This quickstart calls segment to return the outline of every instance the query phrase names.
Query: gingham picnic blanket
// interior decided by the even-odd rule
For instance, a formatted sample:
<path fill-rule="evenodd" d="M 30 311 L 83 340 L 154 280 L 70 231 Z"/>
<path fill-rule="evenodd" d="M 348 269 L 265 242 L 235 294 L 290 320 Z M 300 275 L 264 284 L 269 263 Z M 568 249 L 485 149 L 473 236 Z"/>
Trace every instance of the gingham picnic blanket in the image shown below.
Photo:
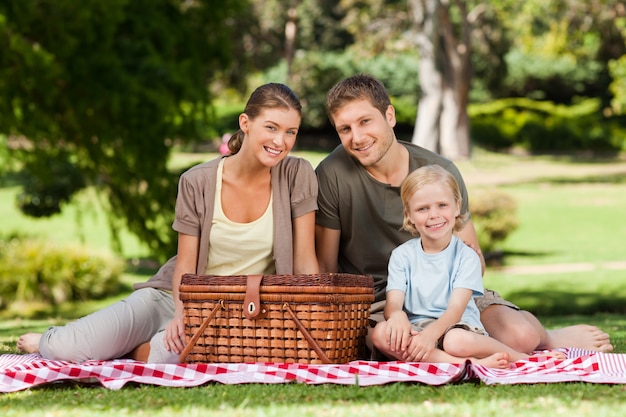
<path fill-rule="evenodd" d="M 576 349 L 563 349 L 567 356 L 566 360 L 557 360 L 553 358 L 531 359 L 517 362 L 504 370 L 488 368 L 468 362 L 464 364 L 356 361 L 345 364 L 322 365 L 275 363 L 221 363 L 199 364 L 153 364 L 123 359 L 107 361 L 89 361 L 78 363 L 63 361 L 46 360 L 35 354 L 10 354 L 0 355 L 0 392 L 13 392 L 47 384 L 71 381 L 81 383 L 98 383 L 109 389 L 120 389 L 128 382 L 173 387 L 191 387 L 213 382 L 225 384 L 258 383 L 266 384 L 296 382 L 311 384 L 338 384 L 368 386 L 399 382 L 408 382 L 436 385 L 479 380 L 487 384 L 523 384 L 579 381 L 593 383 L 626 384 L 626 354 L 598 353 Z"/>

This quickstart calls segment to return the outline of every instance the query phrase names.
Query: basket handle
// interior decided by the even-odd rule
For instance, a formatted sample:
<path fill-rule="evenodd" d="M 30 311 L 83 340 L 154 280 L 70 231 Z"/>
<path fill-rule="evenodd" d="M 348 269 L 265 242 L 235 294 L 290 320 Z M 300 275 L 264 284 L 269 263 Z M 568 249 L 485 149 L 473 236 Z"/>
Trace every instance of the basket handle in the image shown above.
<path fill-rule="evenodd" d="M 305 327 L 300 321 L 289 305 L 290 304 L 284 303 L 283 307 L 289 314 L 294 322 L 309 344 L 312 349 L 316 352 L 321 361 L 325 364 L 331 364 L 331 361 Z"/>
<path fill-rule="evenodd" d="M 205 319 L 199 328 L 194 334 L 190 341 L 186 345 L 183 351 L 179 357 L 179 363 L 186 363 L 186 358 L 193 348 L 198 339 L 202 333 L 216 314 L 218 310 L 224 308 L 224 300 L 219 300 L 219 301 L 208 316 Z"/>

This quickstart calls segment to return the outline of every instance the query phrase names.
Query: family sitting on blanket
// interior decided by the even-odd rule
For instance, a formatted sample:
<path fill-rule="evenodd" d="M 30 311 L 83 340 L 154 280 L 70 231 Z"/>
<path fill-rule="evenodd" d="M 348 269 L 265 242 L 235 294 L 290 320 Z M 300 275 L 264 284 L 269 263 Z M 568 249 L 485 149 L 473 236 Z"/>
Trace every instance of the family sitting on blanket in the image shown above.
<path fill-rule="evenodd" d="M 319 190 L 310 164 L 302 159 L 286 156 L 293 146 L 301 118 L 300 102 L 290 90 L 280 83 L 262 86 L 254 92 L 239 119 L 240 130 L 230 140 L 231 155 L 199 165 L 181 176 L 173 228 L 179 232 L 178 256 L 171 259 L 147 282 L 142 284 L 125 300 L 64 326 L 50 328 L 43 334 L 28 333 L 18 339 L 18 348 L 28 353 L 40 352 L 45 358 L 78 361 L 90 359 L 104 360 L 127 356 L 152 362 L 177 362 L 184 343 L 181 303 L 177 296 L 177 285 L 184 272 L 230 275 L 274 272 L 280 274 L 330 272 L 341 272 L 372 275 L 375 280 L 376 301 L 371 310 L 373 320 L 382 321 L 387 283 L 387 268 L 392 250 L 414 237 L 401 228 L 404 213 L 399 186 L 411 172 L 424 165 L 440 165 L 452 174 L 460 187 L 461 199 L 460 215 L 469 215 L 467 192 L 462 177 L 453 163 L 430 151 L 395 139 L 395 112 L 383 84 L 369 75 L 356 75 L 340 82 L 328 92 L 327 111 L 342 143 L 316 169 Z M 533 315 L 504 300 L 496 292 L 485 290 L 485 294 L 474 298 L 482 323 L 489 336 L 518 352 L 528 355 L 537 350 L 572 347 L 604 352 L 613 351 L 609 336 L 595 326 L 577 325 L 547 332 Z M 479 257 L 482 275 L 484 262 L 471 218 L 455 235 L 473 249 Z"/>

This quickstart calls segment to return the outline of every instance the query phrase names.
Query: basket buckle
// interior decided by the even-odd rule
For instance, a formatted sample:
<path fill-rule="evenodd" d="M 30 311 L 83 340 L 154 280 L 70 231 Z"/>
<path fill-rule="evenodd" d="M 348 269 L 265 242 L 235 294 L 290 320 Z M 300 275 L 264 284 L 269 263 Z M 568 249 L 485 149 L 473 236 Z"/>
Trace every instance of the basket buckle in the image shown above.
<path fill-rule="evenodd" d="M 243 304 L 243 316 L 249 319 L 260 319 L 265 317 L 267 313 L 267 309 L 262 306 L 260 300 L 260 287 L 263 275 L 249 275 L 247 278 L 246 292 Z"/>

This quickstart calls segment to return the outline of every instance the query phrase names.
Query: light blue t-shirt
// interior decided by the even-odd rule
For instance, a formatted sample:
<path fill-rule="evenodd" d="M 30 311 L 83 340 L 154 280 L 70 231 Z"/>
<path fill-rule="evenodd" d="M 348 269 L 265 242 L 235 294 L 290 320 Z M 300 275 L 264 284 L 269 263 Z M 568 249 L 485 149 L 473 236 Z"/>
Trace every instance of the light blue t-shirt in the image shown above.
<path fill-rule="evenodd" d="M 428 254 L 423 251 L 420 238 L 414 238 L 399 246 L 392 252 L 388 267 L 388 280 L 386 291 L 399 290 L 405 293 L 404 309 L 411 323 L 424 319 L 432 318 L 437 319 L 446 311 L 451 293 L 454 288 L 464 288 L 472 290 L 473 294 L 460 321 L 482 329 L 479 311 L 475 304 L 473 297 L 483 295 L 482 273 L 480 260 L 476 252 L 468 246 L 457 237 L 453 235 L 450 243 L 446 249 L 436 254 Z"/>

